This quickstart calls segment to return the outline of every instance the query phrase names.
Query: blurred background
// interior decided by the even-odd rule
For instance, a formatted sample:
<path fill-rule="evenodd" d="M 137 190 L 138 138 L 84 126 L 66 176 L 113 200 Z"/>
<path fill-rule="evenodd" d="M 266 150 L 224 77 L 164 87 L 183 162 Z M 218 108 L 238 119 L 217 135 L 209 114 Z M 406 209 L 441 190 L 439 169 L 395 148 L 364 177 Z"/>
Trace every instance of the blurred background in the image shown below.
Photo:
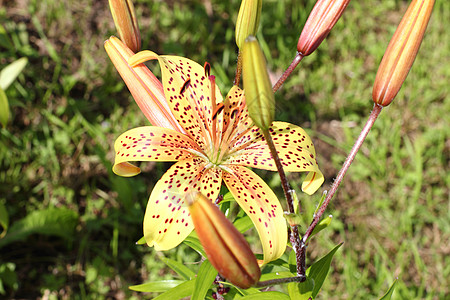
<path fill-rule="evenodd" d="M 4 88 L 10 111 L 9 121 L 0 131 L 0 216 L 9 216 L 9 224 L 2 222 L 0 231 L 8 227 L 6 235 L 0 240 L 0 298 L 31 299 L 139 299 L 153 297 L 128 290 L 128 286 L 154 280 L 177 278 L 163 262 L 168 258 L 184 262 L 195 271 L 198 267 L 199 255 L 185 245 L 164 253 L 134 243 L 142 237 L 142 223 L 146 202 L 156 181 L 171 163 L 142 163 L 143 173 L 133 178 L 121 178 L 112 173 L 114 139 L 127 129 L 148 124 L 103 50 L 103 42 L 116 32 L 106 0 L 93 1 L 17 0 L 0 2 L 0 71 L 16 60 L 26 65 L 13 82 Z M 334 258 L 332 268 L 320 295 L 320 299 L 370 299 L 382 296 L 395 278 L 399 279 L 393 299 L 448 299 L 450 295 L 450 237 L 449 160 L 450 136 L 448 118 L 450 110 L 449 88 L 450 62 L 450 2 L 437 1 L 418 56 L 402 89 L 392 104 L 383 110 L 327 212 L 333 215 L 331 227 L 312 240 L 308 248 L 308 266 L 340 242 L 345 242 Z M 305 59 L 277 95 L 277 119 L 300 125 L 314 138 L 318 159 L 326 180 L 320 191 L 311 197 L 298 193 L 304 208 L 302 232 L 308 224 L 322 192 L 330 186 L 372 108 L 371 90 L 379 62 L 409 2 L 398 0 L 351 1 L 341 19 L 318 50 Z M 174 54 L 188 57 L 201 63 L 209 61 L 223 95 L 231 87 L 234 76 L 237 48 L 235 44 L 234 27 L 240 1 L 136 1 L 135 2 L 144 48 L 162 54 Z M 264 0 L 259 37 L 272 74 L 276 79 L 295 57 L 297 40 L 315 1 Z M 258 171 L 282 198 L 278 176 L 272 172 Z M 297 191 L 304 175 L 291 173 L 289 177 Z M 150 63 L 149 67 L 159 75 L 158 65 Z"/>

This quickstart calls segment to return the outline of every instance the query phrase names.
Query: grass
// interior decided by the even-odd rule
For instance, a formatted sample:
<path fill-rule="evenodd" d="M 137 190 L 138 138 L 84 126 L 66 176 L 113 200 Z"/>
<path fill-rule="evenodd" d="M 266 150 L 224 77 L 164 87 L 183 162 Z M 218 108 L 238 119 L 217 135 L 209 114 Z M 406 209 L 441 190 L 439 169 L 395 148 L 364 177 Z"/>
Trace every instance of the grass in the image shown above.
<path fill-rule="evenodd" d="M 124 130 L 147 123 L 103 51 L 103 41 L 115 32 L 106 1 L 32 1 L 6 2 L 0 9 L 0 23 L 5 29 L 7 41 L 0 39 L 0 61 L 2 67 L 21 57 L 28 57 L 28 67 L 6 92 L 10 101 L 12 118 L 8 126 L 0 130 L 0 202 L 6 206 L 12 225 L 32 212 L 54 207 L 67 208 L 77 213 L 78 222 L 69 239 L 35 233 L 0 248 L 0 278 L 11 271 L 18 277 L 9 284 L 3 280 L 5 297 L 16 298 L 52 297 L 65 299 L 142 298 L 146 296 L 128 290 L 127 286 L 157 279 L 170 279 L 174 276 L 160 259 L 166 257 L 180 261 L 194 261 L 199 258 L 185 246 L 163 253 L 134 244 L 141 236 L 142 219 L 147 199 L 155 181 L 170 164 L 147 164 L 142 175 L 129 179 L 117 177 L 111 173 L 113 140 Z M 436 1 L 435 8 L 417 59 L 402 89 L 393 103 L 381 113 L 328 211 L 333 217 L 330 230 L 323 231 L 308 247 L 309 264 L 326 253 L 339 242 L 345 242 L 334 258 L 332 271 L 319 295 L 321 299 L 364 299 L 380 297 L 395 278 L 399 278 L 393 299 L 445 299 L 449 297 L 450 259 L 448 246 L 450 239 L 449 191 L 450 179 L 448 171 L 450 133 L 446 116 L 450 111 L 448 79 L 450 47 L 448 33 L 450 5 L 445 1 Z M 388 0 L 384 1 L 352 1 L 343 16 L 327 39 L 316 52 L 306 59 L 277 95 L 277 118 L 306 127 L 315 139 L 320 164 L 327 180 L 322 189 L 328 188 L 365 121 L 372 106 L 371 90 L 378 64 L 408 2 Z M 136 1 L 144 47 L 159 53 L 183 55 L 202 63 L 206 60 L 211 63 L 222 93 L 231 87 L 236 57 L 233 28 L 240 2 L 202 1 Z M 272 73 L 279 76 L 294 56 L 298 35 L 315 1 L 282 1 L 266 0 L 264 4 L 259 36 Z M 310 217 L 320 196 L 302 197 L 305 223 Z M 293 184 L 298 187 L 302 178 L 296 174 L 289 174 Z M 276 182 L 274 173 L 263 173 L 269 182 Z"/>

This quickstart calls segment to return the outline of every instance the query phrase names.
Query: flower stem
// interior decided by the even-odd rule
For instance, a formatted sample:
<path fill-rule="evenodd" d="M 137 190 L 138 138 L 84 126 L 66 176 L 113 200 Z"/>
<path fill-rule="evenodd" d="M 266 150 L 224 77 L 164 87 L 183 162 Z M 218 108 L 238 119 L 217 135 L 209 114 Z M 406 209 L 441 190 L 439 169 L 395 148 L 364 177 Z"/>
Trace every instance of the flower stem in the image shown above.
<path fill-rule="evenodd" d="M 265 139 L 273 158 L 277 168 L 281 181 L 288 207 L 290 213 L 295 213 L 294 205 L 294 201 L 292 195 L 292 190 L 285 174 L 280 160 L 271 136 L 269 130 L 262 130 Z M 297 276 L 305 276 L 305 258 L 302 259 L 300 248 L 300 237 L 298 229 L 298 226 L 294 225 L 295 226 L 290 226 L 291 230 L 290 241 L 296 254 L 297 270 Z M 299 209 L 300 212 L 300 206 Z"/>
<path fill-rule="evenodd" d="M 239 86 L 242 70 L 242 55 L 240 50 L 239 49 L 237 61 L 236 72 L 234 81 L 234 85 Z"/>
<path fill-rule="evenodd" d="M 360 148 L 366 137 L 380 113 L 383 107 L 379 104 L 375 104 L 373 109 L 367 121 L 360 134 L 343 165 L 336 178 L 333 184 L 324 201 L 304 235 L 301 241 L 301 245 L 300 249 L 302 252 L 302 256 L 305 257 L 306 247 L 306 242 L 309 237 L 321 218 L 332 198 L 338 188 L 351 164 Z"/>
<path fill-rule="evenodd" d="M 293 60 L 289 66 L 276 83 L 273 87 L 273 92 L 276 92 L 282 85 L 285 81 L 291 74 L 303 58 L 304 56 L 298 52 L 297 53 Z"/>
<path fill-rule="evenodd" d="M 270 286 L 278 284 L 296 282 L 302 282 L 306 280 L 306 276 L 298 276 L 294 277 L 290 277 L 277 279 L 270 280 L 257 282 L 257 288 Z"/>

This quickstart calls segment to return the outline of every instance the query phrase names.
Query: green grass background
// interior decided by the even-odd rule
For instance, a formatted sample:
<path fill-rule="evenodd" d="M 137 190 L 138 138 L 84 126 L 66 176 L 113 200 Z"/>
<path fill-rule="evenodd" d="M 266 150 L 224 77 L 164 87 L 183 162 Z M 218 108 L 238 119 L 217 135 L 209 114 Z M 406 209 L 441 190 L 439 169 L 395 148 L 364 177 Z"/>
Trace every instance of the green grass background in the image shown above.
<path fill-rule="evenodd" d="M 160 259 L 165 257 L 185 262 L 198 262 L 198 256 L 185 246 L 163 253 L 134 243 L 142 236 L 142 220 L 147 199 L 156 180 L 171 164 L 153 163 L 143 165 L 143 174 L 130 179 L 121 178 L 111 173 L 114 139 L 127 129 L 147 123 L 105 53 L 102 42 L 115 32 L 107 1 L 91 1 L 22 0 L 1 2 L 0 23 L 4 28 L 0 42 L 0 68 L 21 57 L 27 57 L 29 63 L 18 79 L 6 92 L 10 101 L 12 118 L 7 127 L 0 129 L 0 202 L 5 205 L 12 225 L 28 215 L 51 208 L 66 208 L 75 214 L 76 223 L 68 230 L 52 235 L 31 231 L 0 247 L 0 276 L 4 292 L 0 297 L 61 299 L 144 298 L 149 297 L 129 290 L 127 286 L 153 280 L 170 279 L 175 277 Z M 330 274 L 320 294 L 320 299 L 370 299 L 380 297 L 395 278 L 399 279 L 393 299 L 448 299 L 450 295 L 450 279 L 449 114 L 450 2 L 438 0 L 416 61 L 402 89 L 393 103 L 383 110 L 327 212 L 334 216 L 331 229 L 323 232 L 308 247 L 308 265 L 343 240 L 344 244 L 335 256 Z M 408 0 L 352 1 L 329 36 L 315 53 L 305 59 L 277 95 L 277 118 L 305 127 L 315 140 L 320 166 L 327 178 L 321 192 L 329 187 L 364 123 L 372 107 L 371 91 L 377 68 L 389 41 L 408 5 Z M 210 61 L 223 95 L 232 84 L 237 51 L 234 41 L 234 26 L 240 1 L 135 1 L 144 48 L 163 54 L 186 56 L 201 63 Z M 262 23 L 258 35 L 273 75 L 278 77 L 295 55 L 298 36 L 315 1 L 285 1 L 265 0 L 263 4 Z M 301 196 L 306 228 L 319 198 L 319 194 L 312 197 Z M 259 172 L 281 196 L 277 176 L 269 172 Z M 289 174 L 293 186 L 300 186 L 302 175 Z M 187 265 L 197 270 L 198 264 Z"/>

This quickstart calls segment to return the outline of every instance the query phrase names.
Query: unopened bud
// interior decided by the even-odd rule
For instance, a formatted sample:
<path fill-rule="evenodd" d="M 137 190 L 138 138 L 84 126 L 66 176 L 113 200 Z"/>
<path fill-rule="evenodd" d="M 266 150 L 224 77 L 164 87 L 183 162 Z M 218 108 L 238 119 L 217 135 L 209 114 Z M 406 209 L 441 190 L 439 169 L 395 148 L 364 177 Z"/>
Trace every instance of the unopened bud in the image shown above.
<path fill-rule="evenodd" d="M 110 9 L 113 17 L 116 28 L 123 43 L 134 52 L 139 52 L 141 45 L 141 39 L 134 7 L 131 0 L 109 0 Z"/>
<path fill-rule="evenodd" d="M 211 263 L 220 274 L 236 286 L 244 289 L 256 284 L 261 276 L 261 272 L 256 259 L 247 242 L 244 237 L 225 216 L 210 200 L 200 193 L 186 196 L 191 216 L 196 232 L 208 258 Z"/>
<path fill-rule="evenodd" d="M 235 33 L 236 37 L 236 42 L 237 46 L 241 49 L 246 38 L 251 35 L 256 35 L 257 30 L 259 26 L 259 22 L 261 13 L 262 4 L 262 0 L 243 0 L 240 7 L 236 24 L 236 29 Z"/>
<path fill-rule="evenodd" d="M 423 38 L 434 4 L 435 0 L 413 0 L 401 21 L 390 42 L 384 55 L 377 72 L 373 89 L 372 96 L 373 101 L 379 105 L 386 106 L 390 104 L 397 94 L 407 76 L 416 56 Z"/>
<path fill-rule="evenodd" d="M 311 12 L 306 22 L 299 39 L 297 46 L 298 52 L 304 56 L 307 56 L 317 49 L 317 48 L 326 37 L 339 19 L 350 1 L 351 0 L 318 0 Z"/>
<path fill-rule="evenodd" d="M 266 61 L 258 42 L 255 37 L 251 36 L 245 40 L 242 50 L 243 72 L 243 80 L 245 97 L 250 118 L 252 119 L 256 126 L 264 130 L 268 130 L 274 120 L 275 108 L 275 102 L 274 95 L 267 70 Z"/>

